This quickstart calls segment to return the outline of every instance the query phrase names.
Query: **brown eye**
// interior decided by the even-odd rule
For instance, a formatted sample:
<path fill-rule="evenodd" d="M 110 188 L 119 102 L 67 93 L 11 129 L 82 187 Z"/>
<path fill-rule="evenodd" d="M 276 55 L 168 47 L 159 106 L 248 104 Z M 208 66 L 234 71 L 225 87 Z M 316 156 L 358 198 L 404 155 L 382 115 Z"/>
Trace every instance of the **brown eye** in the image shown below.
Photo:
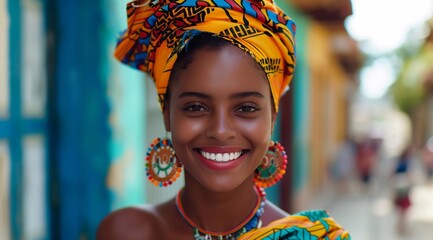
<path fill-rule="evenodd" d="M 200 104 L 190 104 L 188 105 L 184 108 L 184 111 L 191 112 L 202 112 L 207 110 Z"/>
<path fill-rule="evenodd" d="M 252 113 L 256 111 L 261 110 L 254 104 L 247 104 L 242 106 L 237 109 L 237 112 L 244 113 Z"/>

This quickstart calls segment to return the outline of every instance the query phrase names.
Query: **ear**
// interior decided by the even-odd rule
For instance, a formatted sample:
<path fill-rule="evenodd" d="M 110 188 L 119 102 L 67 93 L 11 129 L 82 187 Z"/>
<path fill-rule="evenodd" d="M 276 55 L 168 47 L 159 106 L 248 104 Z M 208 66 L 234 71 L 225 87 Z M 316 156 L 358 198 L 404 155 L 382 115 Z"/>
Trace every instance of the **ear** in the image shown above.
<path fill-rule="evenodd" d="M 170 132 L 171 131 L 170 118 L 170 110 L 169 101 L 166 101 L 165 106 L 164 104 L 163 115 L 165 128 L 167 132 Z"/>

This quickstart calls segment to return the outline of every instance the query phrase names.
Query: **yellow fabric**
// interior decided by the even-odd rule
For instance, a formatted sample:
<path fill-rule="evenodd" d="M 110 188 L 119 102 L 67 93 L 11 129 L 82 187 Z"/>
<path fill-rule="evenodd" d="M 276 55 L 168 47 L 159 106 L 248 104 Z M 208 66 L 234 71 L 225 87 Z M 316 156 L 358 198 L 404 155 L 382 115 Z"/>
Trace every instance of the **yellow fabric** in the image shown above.
<path fill-rule="evenodd" d="M 134 67 L 150 74 L 155 82 L 160 102 L 162 106 L 172 68 L 180 51 L 197 32 L 210 32 L 229 41 L 248 53 L 261 65 L 268 78 L 276 110 L 278 110 L 278 100 L 287 87 L 293 76 L 295 61 L 295 41 L 294 36 L 296 29 L 294 22 L 286 15 L 270 0 L 181 0 L 175 1 L 162 0 L 154 2 L 143 3 L 139 1 L 132 2 L 127 5 L 128 29 L 119 40 L 114 56 L 119 60 Z"/>
<path fill-rule="evenodd" d="M 347 240 L 351 239 L 350 234 L 346 231 L 331 218 L 325 211 L 319 210 L 310 210 L 275 221 L 264 227 L 252 230 L 240 236 L 237 240 L 270 240 L 285 239 L 289 240 L 293 239 L 314 240 L 318 239 L 337 240 Z"/>

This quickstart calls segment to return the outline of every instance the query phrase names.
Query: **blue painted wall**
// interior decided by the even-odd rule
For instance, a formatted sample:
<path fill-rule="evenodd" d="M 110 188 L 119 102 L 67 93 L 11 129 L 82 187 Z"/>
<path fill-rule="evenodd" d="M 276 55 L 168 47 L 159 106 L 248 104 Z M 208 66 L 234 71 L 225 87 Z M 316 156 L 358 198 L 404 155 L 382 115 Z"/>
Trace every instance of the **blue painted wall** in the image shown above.
<path fill-rule="evenodd" d="M 110 208 L 109 192 L 106 186 L 107 170 L 110 163 L 109 146 L 111 132 L 108 124 L 109 106 L 107 95 L 107 80 L 103 71 L 104 59 L 102 35 L 101 30 L 105 26 L 101 8 L 101 1 L 97 0 L 91 1 L 51 1 L 54 7 L 51 18 L 56 20 L 50 25 L 55 42 L 54 53 L 53 87 L 51 111 L 53 119 L 52 139 L 54 147 L 53 160 L 56 166 L 56 173 L 57 188 L 54 194 L 58 202 L 55 217 L 59 222 L 53 233 L 55 239 L 93 239 L 97 226 L 102 218 L 109 212 Z"/>
<path fill-rule="evenodd" d="M 108 81 L 108 95 L 111 107 L 110 116 L 110 125 L 112 132 L 110 147 L 110 157 L 112 160 L 110 167 L 111 176 L 107 187 L 109 188 L 112 196 L 111 203 L 111 209 L 116 209 L 127 206 L 144 203 L 145 199 L 145 177 L 144 161 L 147 148 L 145 143 L 146 121 L 146 104 L 147 100 L 145 82 L 151 79 L 145 79 L 145 74 L 121 63 L 113 57 L 113 52 L 117 42 L 117 38 L 123 30 L 127 28 L 126 5 L 129 0 L 109 0 L 103 2 L 101 8 L 108 11 L 102 11 L 105 21 L 105 27 L 103 33 L 103 40 L 107 47 L 103 54 L 106 68 L 105 66 L 104 72 Z M 156 99 L 150 99 L 152 102 Z"/>

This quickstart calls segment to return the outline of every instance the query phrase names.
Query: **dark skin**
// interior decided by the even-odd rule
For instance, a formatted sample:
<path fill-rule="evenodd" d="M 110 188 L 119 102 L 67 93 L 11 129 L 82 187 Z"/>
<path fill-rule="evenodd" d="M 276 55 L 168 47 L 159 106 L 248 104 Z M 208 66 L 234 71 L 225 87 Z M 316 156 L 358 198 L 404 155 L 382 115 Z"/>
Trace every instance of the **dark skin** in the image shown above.
<path fill-rule="evenodd" d="M 193 60 L 187 68 L 180 70 L 170 84 L 170 96 L 164 111 L 164 119 L 167 131 L 171 132 L 176 155 L 183 163 L 185 171 L 185 188 L 180 196 L 186 213 L 198 226 L 211 231 L 226 231 L 236 226 L 246 218 L 253 210 L 258 198 L 253 186 L 253 170 L 258 166 L 268 147 L 276 116 L 268 83 L 265 75 L 250 56 L 234 46 L 230 45 L 217 49 L 211 49 L 205 46 L 193 52 Z M 174 199 L 155 206 L 131 207 L 113 212 L 102 221 L 97 232 L 97 240 L 174 239 L 193 239 L 193 230 L 181 216 L 176 208 Z M 218 162 L 215 169 L 203 163 L 209 161 L 203 158 L 200 151 L 213 152 L 242 152 L 239 163 L 225 168 L 219 168 Z M 264 213 L 261 219 L 264 226 L 275 220 L 285 217 L 287 214 L 267 200 Z"/>

